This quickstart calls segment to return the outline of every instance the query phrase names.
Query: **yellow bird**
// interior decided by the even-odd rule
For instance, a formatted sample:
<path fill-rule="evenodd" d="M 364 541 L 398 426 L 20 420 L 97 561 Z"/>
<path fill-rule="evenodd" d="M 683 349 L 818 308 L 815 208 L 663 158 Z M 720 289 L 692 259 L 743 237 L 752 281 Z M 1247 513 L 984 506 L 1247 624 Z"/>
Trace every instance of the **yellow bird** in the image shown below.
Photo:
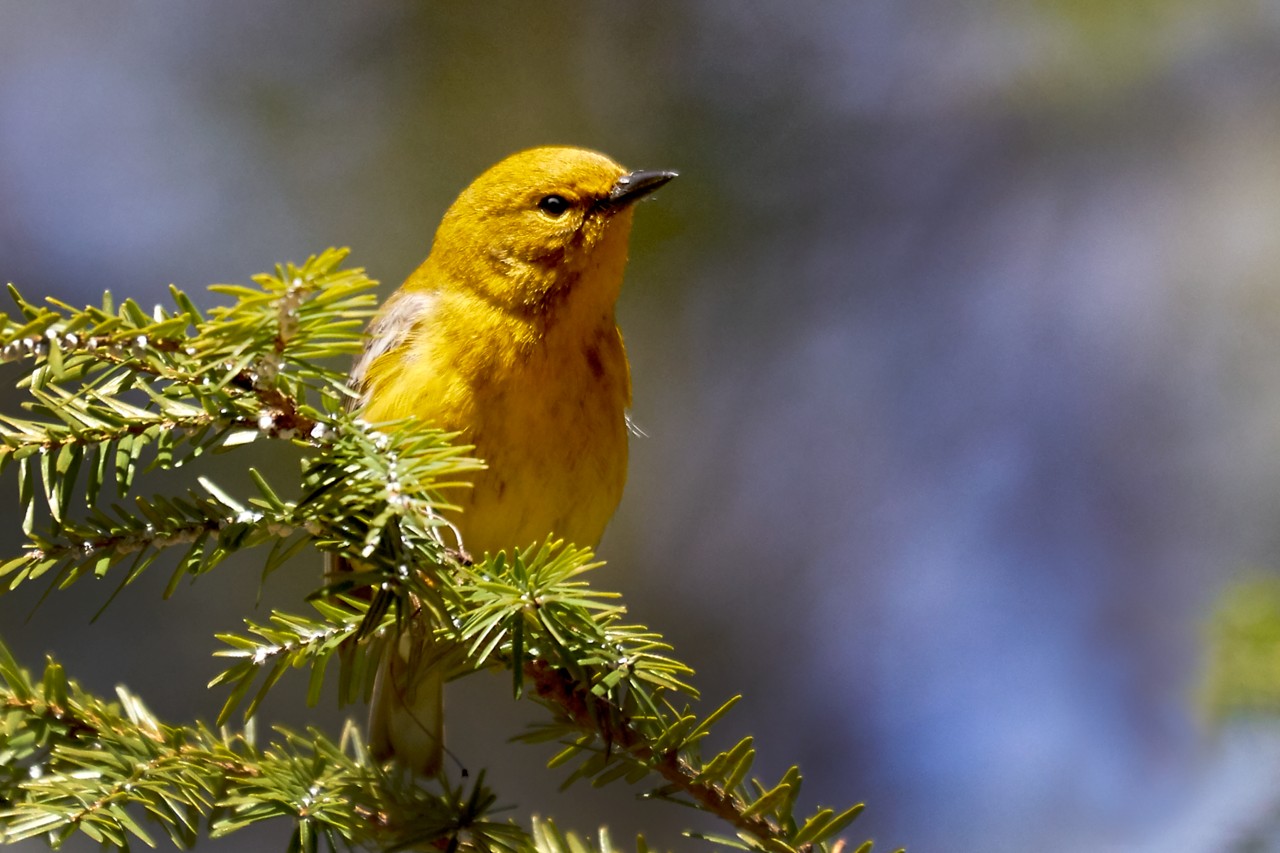
<path fill-rule="evenodd" d="M 455 493 L 460 512 L 448 514 L 467 552 L 478 557 L 556 536 L 581 545 L 595 546 L 621 498 L 627 471 L 627 410 L 631 397 L 629 366 L 614 315 L 626 262 L 634 203 L 677 176 L 673 171 L 629 171 L 601 153 L 570 147 L 541 147 L 517 153 L 490 168 L 465 189 L 444 215 L 428 258 L 381 308 L 351 376 L 362 416 L 372 424 L 411 418 L 461 435 L 488 467 L 471 475 L 471 488 Z M 418 623 L 404 632 L 380 665 L 370 712 L 370 743 L 376 758 L 394 758 L 417 772 L 433 774 L 440 769 L 443 752 L 443 671 L 431 646 L 431 626 Z"/>

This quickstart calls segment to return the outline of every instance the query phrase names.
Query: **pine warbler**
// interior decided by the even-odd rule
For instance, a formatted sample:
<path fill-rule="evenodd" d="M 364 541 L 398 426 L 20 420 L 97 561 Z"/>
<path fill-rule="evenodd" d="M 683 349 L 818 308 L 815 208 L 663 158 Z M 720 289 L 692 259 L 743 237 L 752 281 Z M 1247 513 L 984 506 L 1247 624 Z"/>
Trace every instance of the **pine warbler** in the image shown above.
<path fill-rule="evenodd" d="M 677 176 L 672 171 L 628 171 L 601 153 L 567 147 L 543 147 L 516 153 L 492 167 L 465 189 L 444 215 L 428 258 L 384 305 L 368 330 L 368 342 L 351 375 L 362 416 L 373 424 L 411 418 L 461 434 L 487 464 L 455 498 L 461 510 L 448 516 L 467 552 L 477 557 L 555 537 L 594 547 L 621 498 L 628 465 L 626 411 L 631 397 L 629 366 L 614 315 L 625 266 L 634 203 Z M 411 623 L 381 662 L 370 711 L 370 741 L 373 754 L 430 775 L 440 770 L 443 752 L 443 670 L 429 624 Z"/>

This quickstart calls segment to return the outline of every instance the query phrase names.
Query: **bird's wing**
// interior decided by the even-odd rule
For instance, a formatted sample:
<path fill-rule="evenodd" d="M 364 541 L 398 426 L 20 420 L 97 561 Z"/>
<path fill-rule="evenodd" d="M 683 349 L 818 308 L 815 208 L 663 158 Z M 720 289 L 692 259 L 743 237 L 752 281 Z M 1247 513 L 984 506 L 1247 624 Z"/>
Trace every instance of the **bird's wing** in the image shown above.
<path fill-rule="evenodd" d="M 416 328 L 427 318 L 432 316 L 437 296 L 430 292 L 406 292 L 402 290 L 394 294 L 383 306 L 368 328 L 365 347 L 355 361 L 348 384 L 357 395 L 349 403 L 350 408 L 362 408 L 367 404 L 368 376 L 371 367 L 380 357 L 407 346 Z"/>
<path fill-rule="evenodd" d="M 402 290 L 392 295 L 382 307 L 367 329 L 365 346 L 353 365 L 348 384 L 355 395 L 348 399 L 348 409 L 358 410 L 366 407 L 371 389 L 368 379 L 371 367 L 380 357 L 404 348 L 409 344 L 417 326 L 430 317 L 436 298 L 434 294 L 426 292 L 406 292 Z M 330 552 L 325 554 L 325 577 L 328 582 L 335 582 L 342 572 L 350 571 L 352 567 L 346 559 Z"/>

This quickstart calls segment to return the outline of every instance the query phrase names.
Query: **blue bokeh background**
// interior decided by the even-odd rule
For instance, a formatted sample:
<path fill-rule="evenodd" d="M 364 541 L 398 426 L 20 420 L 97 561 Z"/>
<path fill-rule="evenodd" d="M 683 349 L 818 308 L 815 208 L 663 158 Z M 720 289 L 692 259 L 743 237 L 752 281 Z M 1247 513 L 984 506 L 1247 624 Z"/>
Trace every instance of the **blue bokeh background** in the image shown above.
<path fill-rule="evenodd" d="M 1278 742 L 1266 728 L 1210 730 L 1194 703 L 1204 620 L 1217 591 L 1237 576 L 1279 564 L 1280 436 L 1280 8 L 1274 2 L 917 0 L 484 4 L 220 2 L 0 2 L 0 276 L 28 294 L 96 302 L 104 288 L 150 305 L 174 282 L 212 305 L 203 288 L 341 244 L 389 290 L 426 255 L 437 219 L 458 191 L 491 162 L 528 145 L 567 142 L 601 149 L 632 167 L 680 169 L 683 176 L 640 211 L 620 317 L 632 356 L 638 425 L 627 496 L 603 544 L 599 584 L 623 591 L 635 617 L 663 631 L 695 666 L 708 701 L 745 693 L 725 732 L 757 735 L 762 773 L 776 777 L 794 760 L 807 771 L 804 805 L 869 802 L 850 835 L 917 851 L 1224 851 L 1280 808 Z M 105 591 L 89 585 L 55 597 L 28 620 L 35 590 L 0 600 L 0 632 L 33 667 L 48 650 L 97 690 L 124 681 L 172 718 L 213 717 L 222 697 L 199 689 L 215 671 L 212 635 L 273 604 L 294 610 L 320 572 L 313 555 L 272 581 L 256 612 L 257 572 L 251 559 L 161 603 L 162 570 L 88 625 Z M 451 745 L 470 767 L 488 767 L 505 800 L 587 830 L 607 822 L 621 838 L 641 828 L 661 847 L 698 849 L 677 833 L 697 817 L 616 791 L 557 793 L 536 749 L 489 743 L 537 714 L 511 706 L 503 680 L 477 676 L 451 693 Z M 338 727 L 339 711 L 271 704 L 270 718 Z M 222 842 L 222 849 L 280 849 L 286 828 Z M 2 542 L 19 548 L 11 483 Z M 254 464 L 292 470 L 276 448 Z"/>

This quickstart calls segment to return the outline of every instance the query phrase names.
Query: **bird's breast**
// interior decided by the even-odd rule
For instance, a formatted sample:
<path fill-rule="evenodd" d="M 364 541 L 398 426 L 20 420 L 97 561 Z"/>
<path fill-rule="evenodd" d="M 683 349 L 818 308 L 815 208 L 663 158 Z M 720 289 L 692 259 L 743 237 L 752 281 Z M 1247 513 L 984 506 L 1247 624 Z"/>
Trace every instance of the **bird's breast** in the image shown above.
<path fill-rule="evenodd" d="M 628 368 L 620 336 L 611 326 L 571 341 L 547 340 L 500 361 L 464 380 L 471 401 L 467 422 L 454 425 L 489 467 L 473 476 L 471 489 L 454 495 L 462 510 L 454 519 L 466 547 L 473 555 L 532 544 L 552 534 L 581 545 L 595 546 L 620 500 L 626 478 L 627 438 L 625 415 L 630 393 Z"/>
<path fill-rule="evenodd" d="M 470 476 L 470 487 L 453 489 L 446 497 L 460 508 L 448 513 L 472 556 L 528 545 L 554 535 L 580 545 L 595 546 L 621 497 L 627 469 L 626 410 L 630 402 L 629 370 L 620 333 L 609 316 L 590 322 L 539 328 L 469 297 L 450 292 L 426 300 L 411 320 L 393 323 L 401 298 L 384 310 L 386 322 L 374 326 L 393 339 L 373 342 L 364 382 L 364 417 L 375 423 L 410 418 L 461 435 L 460 442 L 473 445 L 474 452 L 488 467 Z"/>

